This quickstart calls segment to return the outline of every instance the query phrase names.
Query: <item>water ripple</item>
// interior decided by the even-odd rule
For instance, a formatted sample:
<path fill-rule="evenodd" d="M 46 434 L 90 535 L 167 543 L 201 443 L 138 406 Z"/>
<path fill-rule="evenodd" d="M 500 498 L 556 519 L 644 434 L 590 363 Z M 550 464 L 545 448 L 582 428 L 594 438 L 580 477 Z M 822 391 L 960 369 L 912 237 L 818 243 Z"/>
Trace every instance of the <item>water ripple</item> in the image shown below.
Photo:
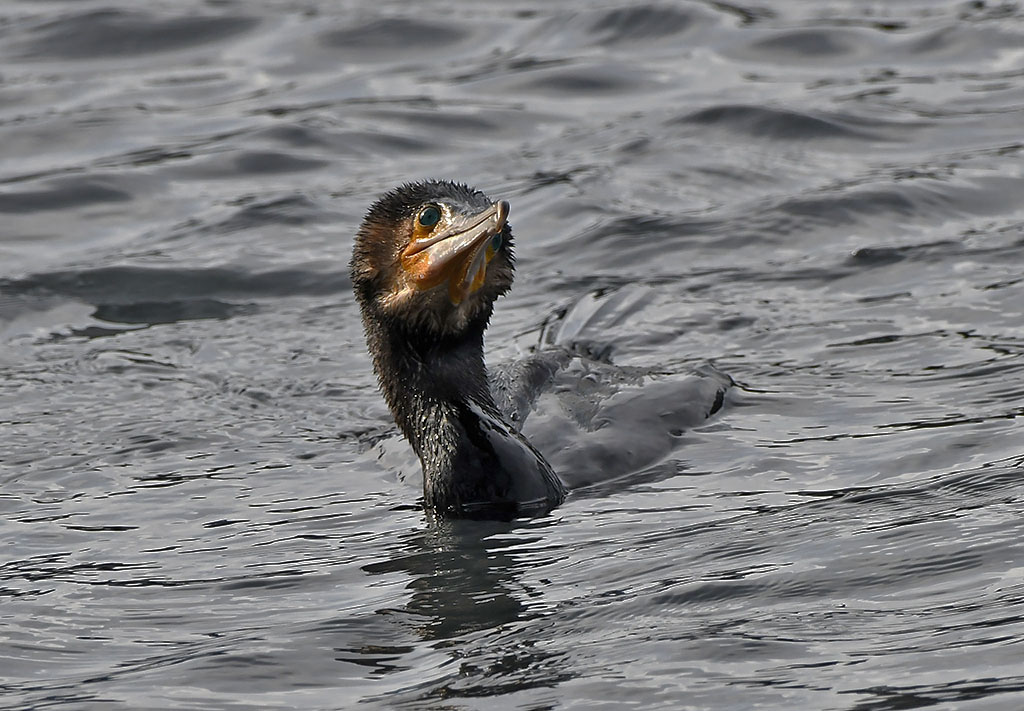
<path fill-rule="evenodd" d="M 99 5 L 9 2 L 0 13 L 0 419 L 0 594 L 5 610 L 0 685 L 3 708 L 312 708 L 561 707 L 889 709 L 930 706 L 1022 707 L 1019 640 L 1024 638 L 1021 409 L 1024 393 L 1022 146 L 1024 16 L 1019 3 L 936 0 L 928 3 L 778 2 L 747 7 L 728 2 L 482 3 L 179 2 L 150 5 L 114 0 Z M 526 419 L 528 434 L 578 487 L 547 517 L 513 522 L 437 522 L 423 512 L 419 467 L 380 399 L 346 272 L 353 236 L 369 202 L 393 184 L 422 177 L 456 177 L 512 203 L 517 285 L 497 302 L 485 343 L 494 373 L 514 373 L 541 350 L 559 346 L 566 365 Z M 695 385 L 715 369 L 736 381 L 719 401 Z"/>

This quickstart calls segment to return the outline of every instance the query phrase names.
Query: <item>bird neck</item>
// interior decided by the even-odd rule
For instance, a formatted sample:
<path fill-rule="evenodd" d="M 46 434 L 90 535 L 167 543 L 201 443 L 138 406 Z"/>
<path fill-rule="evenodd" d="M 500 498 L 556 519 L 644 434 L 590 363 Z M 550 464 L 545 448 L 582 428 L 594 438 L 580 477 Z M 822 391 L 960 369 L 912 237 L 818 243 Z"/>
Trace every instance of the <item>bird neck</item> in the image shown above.
<path fill-rule="evenodd" d="M 460 414 L 480 408 L 494 412 L 494 403 L 489 387 L 483 355 L 483 329 L 471 329 L 457 337 L 437 337 L 395 329 L 370 334 L 374 363 L 383 395 L 398 425 L 426 466 L 426 455 L 458 435 L 452 429 L 457 428 Z M 474 403 L 477 408 L 467 408 Z"/>
<path fill-rule="evenodd" d="M 484 319 L 477 329 L 472 329 L 456 338 L 425 338 L 417 334 L 369 326 L 367 334 L 382 391 L 396 422 L 419 457 L 423 471 L 424 496 L 428 506 L 447 515 L 478 518 L 501 518 L 549 510 L 564 499 L 565 489 L 543 457 L 499 415 L 490 391 L 483 356 Z"/>

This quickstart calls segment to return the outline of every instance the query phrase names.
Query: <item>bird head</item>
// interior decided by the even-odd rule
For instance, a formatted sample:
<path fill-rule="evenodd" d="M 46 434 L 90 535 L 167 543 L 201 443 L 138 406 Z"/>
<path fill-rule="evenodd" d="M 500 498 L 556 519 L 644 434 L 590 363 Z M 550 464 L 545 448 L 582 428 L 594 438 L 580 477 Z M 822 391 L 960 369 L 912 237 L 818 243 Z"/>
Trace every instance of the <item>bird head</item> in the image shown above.
<path fill-rule="evenodd" d="M 509 206 L 505 201 L 494 202 L 479 191 L 462 184 L 446 181 L 428 181 L 402 185 L 381 196 L 369 209 L 357 233 L 351 264 L 352 282 L 365 319 L 373 319 L 438 336 L 455 335 L 482 319 L 485 326 L 496 298 L 512 287 L 514 267 L 511 230 L 507 221 Z"/>

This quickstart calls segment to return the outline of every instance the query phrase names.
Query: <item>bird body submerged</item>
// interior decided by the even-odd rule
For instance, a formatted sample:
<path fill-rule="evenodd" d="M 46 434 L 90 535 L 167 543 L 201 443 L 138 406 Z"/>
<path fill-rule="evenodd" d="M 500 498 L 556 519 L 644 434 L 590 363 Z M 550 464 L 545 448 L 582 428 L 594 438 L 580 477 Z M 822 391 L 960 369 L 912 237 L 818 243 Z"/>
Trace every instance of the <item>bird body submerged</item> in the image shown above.
<path fill-rule="evenodd" d="M 352 283 L 361 312 L 368 346 L 382 392 L 396 422 L 422 462 L 425 505 L 444 516 L 470 518 L 508 518 L 545 512 L 563 502 L 567 491 L 546 460 L 505 420 L 493 401 L 483 357 L 483 338 L 496 298 L 511 288 L 514 264 L 507 202 L 492 203 L 482 192 L 443 180 L 403 185 L 385 195 L 370 207 L 356 237 L 351 266 Z"/>

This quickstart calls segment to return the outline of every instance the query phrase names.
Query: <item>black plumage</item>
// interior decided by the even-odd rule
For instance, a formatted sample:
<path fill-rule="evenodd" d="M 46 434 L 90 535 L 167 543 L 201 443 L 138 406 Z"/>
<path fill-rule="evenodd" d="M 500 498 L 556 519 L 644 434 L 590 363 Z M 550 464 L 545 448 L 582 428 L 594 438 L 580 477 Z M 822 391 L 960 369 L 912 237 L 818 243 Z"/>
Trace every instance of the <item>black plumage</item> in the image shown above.
<path fill-rule="evenodd" d="M 567 491 L 542 455 L 503 417 L 492 397 L 483 356 L 483 338 L 496 298 L 510 289 L 514 271 L 511 230 L 507 222 L 508 203 L 494 203 L 477 189 L 444 180 L 405 184 L 385 194 L 370 207 L 356 237 L 351 266 L 353 286 L 361 311 L 367 343 L 382 392 L 396 422 L 422 462 L 425 505 L 444 516 L 472 518 L 507 518 L 546 512 L 563 501 Z"/>

